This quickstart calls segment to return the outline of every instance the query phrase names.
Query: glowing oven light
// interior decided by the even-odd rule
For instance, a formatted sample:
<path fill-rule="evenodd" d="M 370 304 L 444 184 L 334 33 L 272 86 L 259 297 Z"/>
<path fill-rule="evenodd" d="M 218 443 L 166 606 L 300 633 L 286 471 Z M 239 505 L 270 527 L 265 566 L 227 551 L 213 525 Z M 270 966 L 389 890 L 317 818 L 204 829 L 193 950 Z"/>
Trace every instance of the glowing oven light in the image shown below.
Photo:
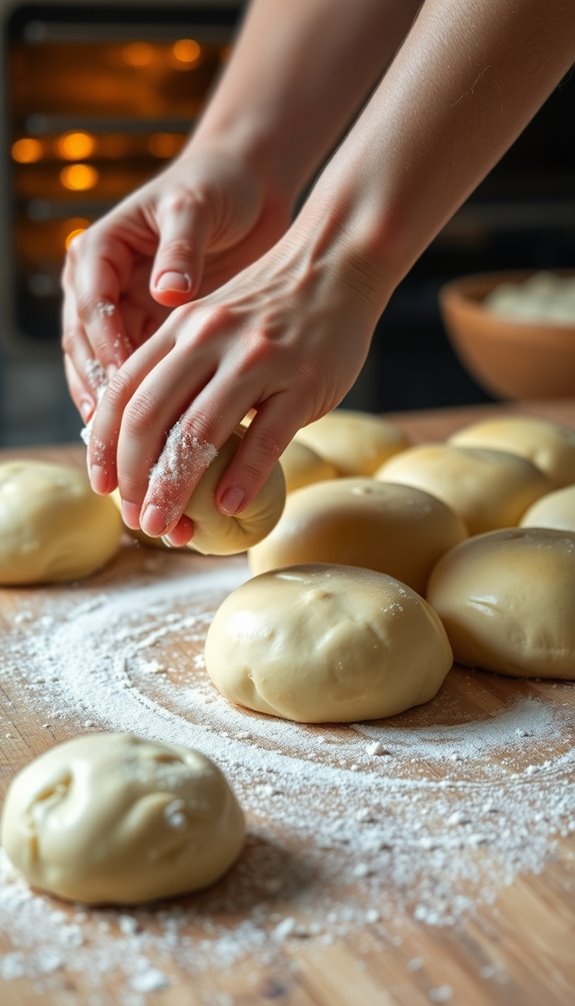
<path fill-rule="evenodd" d="M 88 157 L 94 152 L 95 146 L 95 140 L 91 133 L 76 131 L 64 134 L 57 139 L 56 148 L 58 153 L 61 158 L 68 160 L 80 160 Z"/>
<path fill-rule="evenodd" d="M 202 50 L 200 44 L 196 41 L 192 39 L 179 39 L 172 45 L 172 55 L 176 65 L 181 64 L 181 69 L 187 69 L 198 64 L 202 56 Z"/>
<path fill-rule="evenodd" d="M 24 137 L 15 141 L 12 146 L 11 151 L 12 157 L 16 162 L 24 164 L 33 163 L 41 159 L 43 155 L 43 144 L 37 139 L 28 137 Z"/>
<path fill-rule="evenodd" d="M 99 179 L 99 172 L 92 166 L 85 164 L 72 164 L 65 167 L 61 170 L 59 175 L 61 183 L 65 188 L 74 191 L 83 191 L 93 188 L 97 183 Z"/>
<path fill-rule="evenodd" d="M 182 143 L 182 138 L 180 135 L 171 133 L 154 133 L 149 136 L 147 144 L 149 150 L 152 155 L 159 158 L 169 158 L 174 156 L 180 150 Z"/>
<path fill-rule="evenodd" d="M 153 64 L 156 60 L 157 55 L 156 51 L 152 45 L 146 42 L 133 42 L 124 46 L 121 52 L 124 62 L 130 66 L 135 67 L 144 67 Z"/>

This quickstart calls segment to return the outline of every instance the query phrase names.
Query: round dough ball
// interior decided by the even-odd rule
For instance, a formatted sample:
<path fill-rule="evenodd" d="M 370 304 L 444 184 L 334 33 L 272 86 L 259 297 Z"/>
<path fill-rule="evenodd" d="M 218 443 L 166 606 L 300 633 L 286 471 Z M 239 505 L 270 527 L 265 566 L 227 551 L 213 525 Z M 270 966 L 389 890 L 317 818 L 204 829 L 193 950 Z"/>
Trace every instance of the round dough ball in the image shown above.
<path fill-rule="evenodd" d="M 285 480 L 280 462 L 276 462 L 266 482 L 250 505 L 242 512 L 233 516 L 224 515 L 217 510 L 214 501 L 216 488 L 225 470 L 237 451 L 243 432 L 238 431 L 229 438 L 206 470 L 189 500 L 184 512 L 194 522 L 195 530 L 189 548 L 206 555 L 226 555 L 240 553 L 265 537 L 279 520 L 286 498 Z"/>
<path fill-rule="evenodd" d="M 481 535 L 459 544 L 440 560 L 430 579 L 427 597 L 445 625 L 457 661 L 463 664 L 514 676 L 543 677 L 575 679 L 575 533 L 539 528 L 513 528 Z"/>
<path fill-rule="evenodd" d="M 391 575 L 423 594 L 431 571 L 442 554 L 468 535 L 461 519 L 441 500 L 413 487 L 380 482 L 370 478 L 351 477 L 327 481 L 305 487 L 289 495 L 281 518 L 269 535 L 248 552 L 250 569 L 255 574 L 283 566 L 301 563 L 332 563 L 369 568 Z"/>
<path fill-rule="evenodd" d="M 286 481 L 286 490 L 288 494 L 304 486 L 324 480 L 335 478 L 337 474 L 335 466 L 308 446 L 293 439 L 281 456 L 280 461 Z"/>
<path fill-rule="evenodd" d="M 1 839 L 8 857 L 31 885 L 65 899 L 93 904 L 132 904 L 186 893 L 210 885 L 228 869 L 242 850 L 245 834 L 244 815 L 222 772 L 204 755 L 180 746 L 166 745 L 123 734 L 96 734 L 77 738 L 54 747 L 25 767 L 12 781 L 3 808 Z"/>
<path fill-rule="evenodd" d="M 502 416 L 474 423 L 459 430 L 449 438 L 448 442 L 456 446 L 489 448 L 506 451 L 528 458 L 532 462 L 552 480 L 554 486 L 558 488 L 575 482 L 575 430 L 549 420 L 522 416 Z"/>
<path fill-rule="evenodd" d="M 96 495 L 92 490 L 85 472 L 71 466 L 34 460 L 20 459 L 0 463 L 0 583 L 6 585 L 36 584 L 72 580 L 88 576 L 106 564 L 118 551 L 122 534 L 122 521 L 110 498 Z"/>
<path fill-rule="evenodd" d="M 410 444 L 404 433 L 390 422 L 370 413 L 343 409 L 336 409 L 298 431 L 295 440 L 311 448 L 334 465 L 338 475 L 345 476 L 360 475 L 372 475 L 386 459 L 403 450 Z"/>
<path fill-rule="evenodd" d="M 534 464 L 526 459 L 507 452 L 475 448 L 467 448 L 444 444 L 426 444 L 413 447 L 385 463 L 375 475 L 379 479 L 415 486 L 440 498 L 462 518 L 470 535 L 516 525 L 529 505 L 552 488 L 550 481 Z"/>
<path fill-rule="evenodd" d="M 217 689 L 232 702 L 259 712 L 301 722 L 346 722 L 390 716 L 434 698 L 452 664 L 452 653 L 442 624 L 426 601 L 404 584 L 384 574 L 348 566 L 309 564 L 268 572 L 247 581 L 229 595 L 217 611 L 206 637 L 205 656 L 206 668 Z"/>
<path fill-rule="evenodd" d="M 575 485 L 570 485 L 547 494 L 538 499 L 525 513 L 521 519 L 520 526 L 529 527 L 542 527 L 575 532 Z"/>

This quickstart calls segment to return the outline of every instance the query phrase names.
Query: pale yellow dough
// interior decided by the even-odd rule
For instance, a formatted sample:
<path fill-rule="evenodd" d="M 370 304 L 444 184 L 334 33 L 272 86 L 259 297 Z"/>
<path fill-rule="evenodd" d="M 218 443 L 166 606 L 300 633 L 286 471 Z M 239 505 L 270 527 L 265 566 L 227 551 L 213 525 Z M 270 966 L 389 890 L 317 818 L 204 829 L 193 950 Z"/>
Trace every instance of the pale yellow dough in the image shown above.
<path fill-rule="evenodd" d="M 334 465 L 321 456 L 310 447 L 293 439 L 281 456 L 280 461 L 286 481 L 286 491 L 290 493 L 304 486 L 336 477 L 337 471 Z"/>
<path fill-rule="evenodd" d="M 224 515 L 215 506 L 215 492 L 220 479 L 239 446 L 244 430 L 235 433 L 228 439 L 204 473 L 186 505 L 184 513 L 194 521 L 194 534 L 187 548 L 208 555 L 226 555 L 240 553 L 256 543 L 268 534 L 277 522 L 282 512 L 286 496 L 285 478 L 279 461 L 275 463 L 266 482 L 254 499 L 245 510 L 234 516 Z M 161 539 L 153 539 L 141 532 L 130 532 L 145 544 L 161 544 Z M 117 508 L 121 507 L 120 495 L 117 491 L 112 494 Z"/>
<path fill-rule="evenodd" d="M 552 479 L 553 486 L 558 488 L 575 482 L 575 430 L 549 420 L 524 416 L 499 416 L 471 424 L 459 430 L 449 438 L 449 443 L 457 446 L 489 448 L 511 452 L 527 458 Z"/>
<path fill-rule="evenodd" d="M 426 601 L 404 584 L 384 574 L 348 566 L 311 564 L 284 568 L 252 578 L 231 593 L 220 606 L 208 630 L 205 649 L 206 668 L 214 684 L 229 701 L 253 710 L 301 722 L 348 722 L 390 716 L 434 698 L 452 665 L 452 654 L 442 623 Z"/>
<path fill-rule="evenodd" d="M 554 491 L 543 496 L 528 508 L 521 520 L 520 525 L 527 527 L 544 527 L 575 532 L 575 484 Z"/>
<path fill-rule="evenodd" d="M 113 502 L 107 497 L 98 496 L 92 491 L 86 473 L 72 466 L 25 459 L 0 463 L 0 583 L 6 585 L 36 584 L 71 580 L 86 577 L 105 565 L 118 551 L 122 534 L 122 523 Z"/>
<path fill-rule="evenodd" d="M 414 486 L 440 498 L 458 514 L 466 525 L 470 535 L 517 525 L 528 506 L 553 487 L 549 478 L 527 459 L 507 452 L 476 448 L 468 448 L 446 444 L 426 444 L 412 447 L 386 462 L 375 475 L 378 479 Z"/>
<path fill-rule="evenodd" d="M 225 555 L 240 553 L 265 537 L 272 529 L 280 517 L 286 498 L 285 479 L 279 461 L 275 463 L 266 482 L 252 502 L 245 510 L 235 516 L 224 515 L 215 507 L 215 492 L 220 479 L 235 453 L 241 441 L 241 433 L 235 433 L 226 442 L 206 470 L 188 502 L 184 512 L 194 523 L 195 531 L 189 547 L 203 554 Z"/>
<path fill-rule="evenodd" d="M 371 478 L 350 477 L 327 481 L 308 486 L 288 495 L 284 511 L 278 523 L 268 536 L 248 552 L 250 570 L 255 574 L 283 566 L 301 563 L 333 563 L 369 568 L 394 576 L 420 593 L 424 593 L 431 570 L 442 554 L 468 535 L 460 517 L 441 500 L 413 487 L 381 482 Z"/>
<path fill-rule="evenodd" d="M 344 476 L 359 475 L 372 475 L 386 459 L 403 450 L 410 444 L 406 435 L 395 425 L 373 414 L 354 410 L 336 409 L 298 431 L 295 440 L 306 445 L 335 466 L 338 475 Z"/>
<path fill-rule="evenodd" d="M 539 528 L 516 528 L 493 532 L 472 538 L 455 547 L 440 560 L 431 576 L 427 596 L 444 623 L 457 661 L 463 664 L 514 676 L 575 679 L 575 533 Z"/>
<path fill-rule="evenodd" d="M 96 734 L 76 738 L 53 748 L 25 767 L 11 782 L 3 808 L 1 839 L 7 856 L 32 886 L 68 900 L 94 904 L 132 904 L 183 894 L 210 885 L 229 868 L 242 850 L 245 834 L 244 816 L 235 796 L 221 771 L 204 755 L 180 746 L 166 745 L 123 734 Z"/>

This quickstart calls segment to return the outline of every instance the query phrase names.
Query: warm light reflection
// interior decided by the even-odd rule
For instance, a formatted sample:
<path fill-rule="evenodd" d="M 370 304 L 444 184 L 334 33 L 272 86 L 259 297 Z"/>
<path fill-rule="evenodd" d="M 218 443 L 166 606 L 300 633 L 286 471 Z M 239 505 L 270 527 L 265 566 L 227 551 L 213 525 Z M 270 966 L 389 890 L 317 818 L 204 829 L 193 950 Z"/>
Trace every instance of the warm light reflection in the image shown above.
<path fill-rule="evenodd" d="M 59 176 L 62 184 L 65 188 L 76 191 L 86 190 L 94 187 L 97 183 L 99 179 L 99 173 L 94 167 L 84 164 L 72 164 L 62 169 Z"/>
<path fill-rule="evenodd" d="M 141 67 L 148 66 L 156 60 L 156 51 L 152 45 L 146 42 L 132 42 L 122 48 L 122 57 L 127 64 L 134 67 Z"/>
<path fill-rule="evenodd" d="M 88 219 L 81 217 L 73 217 L 63 221 L 63 226 L 65 234 L 64 240 L 65 248 L 68 249 L 73 240 L 80 234 L 85 232 L 86 229 L 90 226 L 90 222 Z"/>
<path fill-rule="evenodd" d="M 69 160 L 78 160 L 88 157 L 93 153 L 95 146 L 95 140 L 93 136 L 86 132 L 77 131 L 64 134 L 59 138 L 56 145 L 58 153 L 62 158 Z"/>
<path fill-rule="evenodd" d="M 86 228 L 77 228 L 69 232 L 65 239 L 65 247 L 67 251 L 68 249 L 75 238 L 79 235 L 85 232 Z"/>
<path fill-rule="evenodd" d="M 148 149 L 152 155 L 161 158 L 168 158 L 174 156 L 180 150 L 182 143 L 182 136 L 172 133 L 156 133 L 151 135 L 148 140 Z"/>
<path fill-rule="evenodd" d="M 202 50 L 200 44 L 196 41 L 192 39 L 180 39 L 172 45 L 172 53 L 174 60 L 178 63 L 182 64 L 187 68 L 196 64 L 200 61 L 202 54 Z"/>
<path fill-rule="evenodd" d="M 13 159 L 19 163 L 32 163 L 38 161 L 43 156 L 43 147 L 42 142 L 34 138 L 25 137 L 15 141 L 12 146 L 11 151 Z"/>

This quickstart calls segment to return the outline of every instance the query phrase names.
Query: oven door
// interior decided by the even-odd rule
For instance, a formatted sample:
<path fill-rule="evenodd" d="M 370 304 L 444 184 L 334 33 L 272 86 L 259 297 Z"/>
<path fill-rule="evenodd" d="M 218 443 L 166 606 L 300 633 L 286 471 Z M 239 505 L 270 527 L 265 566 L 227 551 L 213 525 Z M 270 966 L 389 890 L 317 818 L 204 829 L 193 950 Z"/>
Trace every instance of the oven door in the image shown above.
<path fill-rule="evenodd" d="M 60 275 L 67 245 L 75 235 L 157 171 L 180 150 L 226 58 L 239 15 L 240 4 L 190 0 L 161 4 L 138 0 L 132 3 L 67 3 L 3 4 L 1 75 L 5 100 L 0 218 L 5 250 L 0 263 L 1 334 L 9 353 L 29 358 L 56 354 L 60 336 Z"/>

